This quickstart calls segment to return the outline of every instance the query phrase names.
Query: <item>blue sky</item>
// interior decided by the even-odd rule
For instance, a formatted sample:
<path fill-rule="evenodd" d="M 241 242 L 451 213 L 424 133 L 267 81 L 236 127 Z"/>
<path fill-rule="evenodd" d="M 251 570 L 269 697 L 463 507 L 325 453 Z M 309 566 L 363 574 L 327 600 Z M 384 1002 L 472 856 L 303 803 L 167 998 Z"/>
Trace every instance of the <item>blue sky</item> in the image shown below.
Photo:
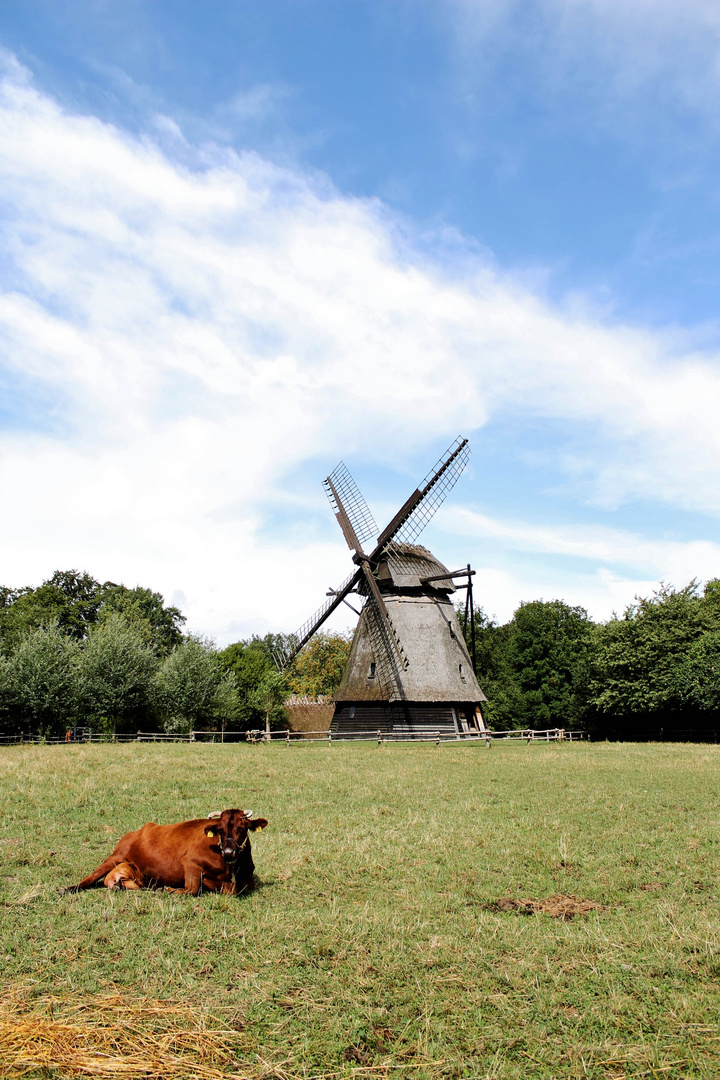
<path fill-rule="evenodd" d="M 212 3 L 28 1 L 0 7 L 3 88 L 0 103 L 0 483 L 17 525 L 0 540 L 6 584 L 38 582 L 60 566 L 84 567 L 99 577 L 152 585 L 183 604 L 192 627 L 225 642 L 254 631 L 294 628 L 347 572 L 347 555 L 319 483 L 342 456 L 380 519 L 390 515 L 456 433 L 471 438 L 472 464 L 425 537 L 445 562 L 478 566 L 478 599 L 503 620 L 522 599 L 563 597 L 604 619 L 662 579 L 679 584 L 720 574 L 717 420 L 720 386 L 718 317 L 719 9 L 707 0 L 320 0 Z"/>

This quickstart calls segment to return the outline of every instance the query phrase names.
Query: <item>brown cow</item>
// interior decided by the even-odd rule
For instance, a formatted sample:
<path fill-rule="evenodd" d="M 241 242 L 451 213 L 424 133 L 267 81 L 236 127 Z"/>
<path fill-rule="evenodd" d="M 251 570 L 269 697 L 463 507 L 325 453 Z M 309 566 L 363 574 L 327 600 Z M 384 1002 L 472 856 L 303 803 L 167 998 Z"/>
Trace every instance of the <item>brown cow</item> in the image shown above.
<path fill-rule="evenodd" d="M 254 868 L 249 833 L 267 826 L 268 822 L 262 818 L 250 818 L 251 812 L 232 809 L 223 811 L 218 818 L 206 818 L 170 825 L 148 823 L 141 828 L 122 837 L 112 854 L 92 873 L 65 891 L 75 892 L 98 886 L 104 878 L 108 888 L 167 888 L 173 891 L 195 895 L 204 890 L 236 895 L 252 889 Z"/>

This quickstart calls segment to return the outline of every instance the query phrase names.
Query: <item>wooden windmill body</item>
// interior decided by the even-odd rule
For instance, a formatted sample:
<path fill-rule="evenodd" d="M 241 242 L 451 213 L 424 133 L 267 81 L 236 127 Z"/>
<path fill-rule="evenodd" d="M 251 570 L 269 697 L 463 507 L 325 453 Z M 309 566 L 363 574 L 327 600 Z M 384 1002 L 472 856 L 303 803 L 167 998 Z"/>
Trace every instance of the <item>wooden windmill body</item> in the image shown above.
<path fill-rule="evenodd" d="M 481 707 L 486 698 L 480 688 L 452 600 L 457 588 L 466 589 L 466 617 L 473 620 L 471 568 L 451 572 L 427 549 L 414 542 L 461 473 L 469 455 L 467 440 L 458 438 L 379 536 L 369 554 L 362 547 L 378 531 L 366 503 L 342 462 L 324 483 L 357 568 L 340 589 L 328 591 L 329 601 L 293 636 L 291 648 L 278 660 L 281 668 L 288 664 L 342 601 L 360 615 L 342 682 L 336 694 L 332 730 L 349 735 L 378 731 L 422 735 L 431 731 L 474 732 L 485 731 Z M 347 599 L 353 593 L 363 608 L 358 612 Z"/>

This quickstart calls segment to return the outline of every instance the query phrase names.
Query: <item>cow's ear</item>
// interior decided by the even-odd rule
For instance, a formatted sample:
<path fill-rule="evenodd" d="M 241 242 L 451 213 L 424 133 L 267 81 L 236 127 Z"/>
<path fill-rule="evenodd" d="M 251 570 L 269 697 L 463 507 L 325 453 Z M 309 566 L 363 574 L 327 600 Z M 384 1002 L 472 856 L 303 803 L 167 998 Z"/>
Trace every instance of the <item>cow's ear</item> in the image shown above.
<path fill-rule="evenodd" d="M 205 835 L 210 838 L 215 837 L 216 833 L 215 829 L 211 827 L 206 827 L 204 831 L 205 831 Z"/>
<path fill-rule="evenodd" d="M 252 831 L 264 829 L 268 824 L 268 820 L 261 818 L 254 819 L 248 824 L 248 829 Z"/>

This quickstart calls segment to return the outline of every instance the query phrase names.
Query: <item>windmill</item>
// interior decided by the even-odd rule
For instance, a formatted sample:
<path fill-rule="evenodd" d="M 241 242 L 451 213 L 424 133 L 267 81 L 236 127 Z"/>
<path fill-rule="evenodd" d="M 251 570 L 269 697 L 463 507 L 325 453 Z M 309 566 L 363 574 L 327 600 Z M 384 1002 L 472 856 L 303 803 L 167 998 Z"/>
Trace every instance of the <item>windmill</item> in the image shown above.
<path fill-rule="evenodd" d="M 287 650 L 275 657 L 280 670 L 287 666 L 342 602 L 347 604 L 359 617 L 343 679 L 336 694 L 332 730 L 346 734 L 379 730 L 398 733 L 485 731 L 480 704 L 487 701 L 475 677 L 474 666 L 450 596 L 459 588 L 466 589 L 465 615 L 472 628 L 471 642 L 474 654 L 474 623 L 471 567 L 451 572 L 427 549 L 414 542 L 455 484 L 466 464 L 470 453 L 467 439 L 458 437 L 379 535 L 373 516 L 343 461 L 323 483 L 356 567 L 340 588 L 329 590 L 326 602 L 289 640 Z M 376 537 L 369 553 L 363 546 Z M 360 609 L 349 602 L 351 594 Z"/>

